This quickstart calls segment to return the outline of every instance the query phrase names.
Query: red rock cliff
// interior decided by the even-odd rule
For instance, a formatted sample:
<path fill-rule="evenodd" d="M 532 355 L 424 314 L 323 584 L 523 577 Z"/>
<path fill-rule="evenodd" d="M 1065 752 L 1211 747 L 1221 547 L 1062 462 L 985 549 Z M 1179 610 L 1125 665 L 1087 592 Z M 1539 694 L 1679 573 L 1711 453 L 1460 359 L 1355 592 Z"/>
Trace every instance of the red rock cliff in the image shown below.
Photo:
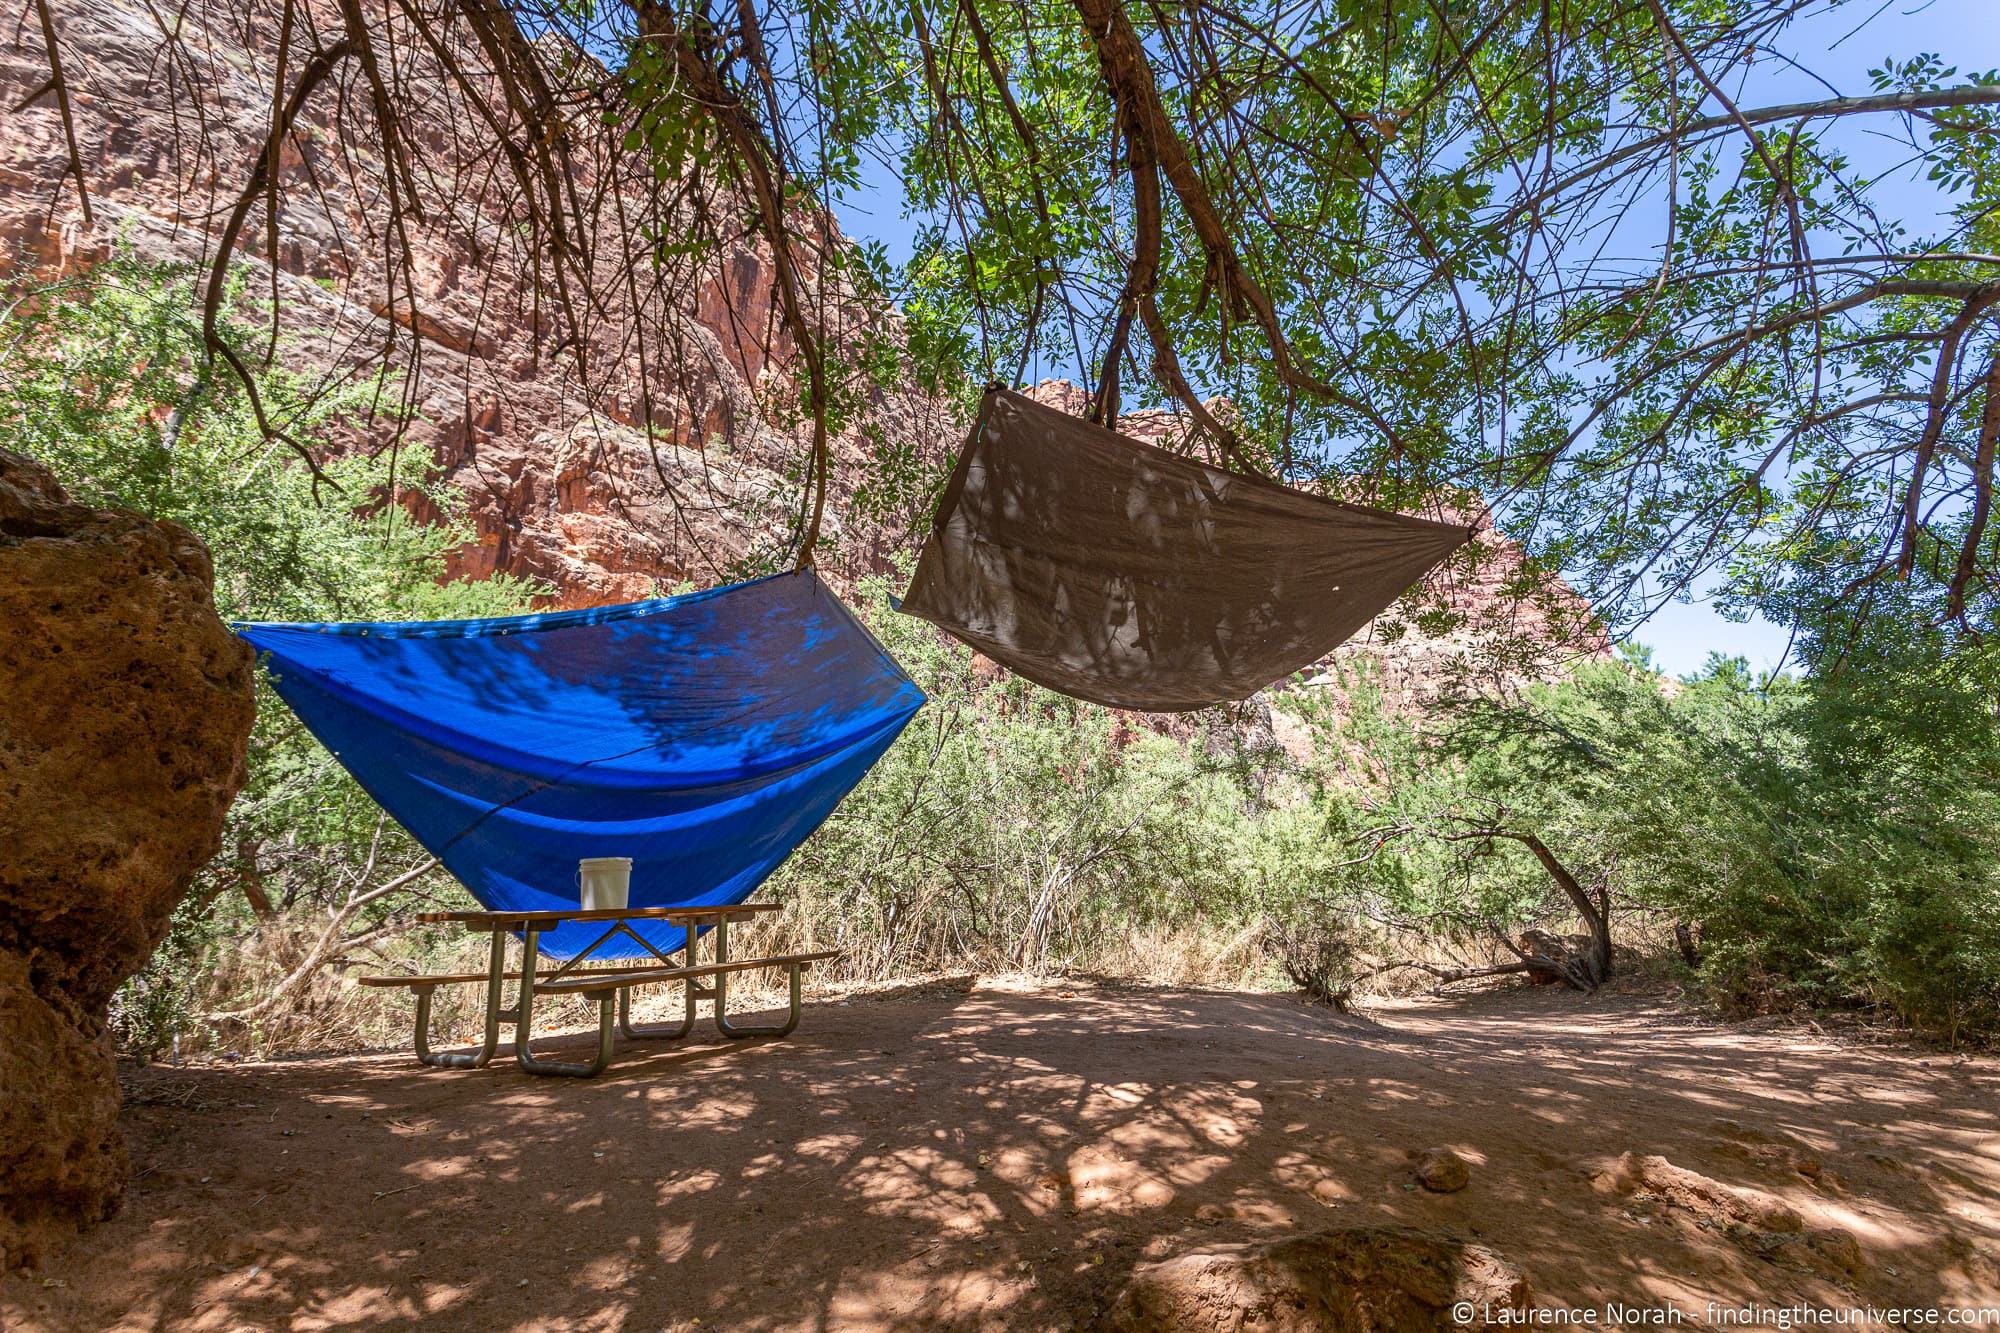
<path fill-rule="evenodd" d="M 274 245 L 252 226 L 236 263 L 250 294 L 275 293 L 289 337 L 284 359 L 334 381 L 366 375 L 386 355 L 403 373 L 382 397 L 385 415 L 413 417 L 409 445 L 428 453 L 467 500 L 479 538 L 460 563 L 473 576 L 502 570 L 546 580 L 566 606 L 630 600 L 683 581 L 708 585 L 779 549 L 796 510 L 809 429 L 788 420 L 790 346 L 772 319 L 768 252 L 746 241 L 670 290 L 642 290 L 591 315 L 588 383 L 551 334 L 546 300 L 526 259 L 503 242 L 516 220 L 474 188 L 477 165 L 443 112 L 414 129 L 428 151 L 423 177 L 470 216 L 402 217 L 413 259 L 408 293 L 381 257 L 382 195 L 358 88 L 329 79 L 285 143 L 277 174 L 285 189 Z M 79 0 L 56 11 L 96 225 L 81 221 L 55 99 L 45 95 L 0 121 L 0 270 L 56 275 L 102 258 L 121 241 L 146 257 L 203 260 L 214 253 L 222 220 L 260 151 L 271 115 L 279 8 L 262 0 L 195 0 L 163 11 L 138 0 Z M 873 394 L 837 441 L 830 532 L 820 563 L 836 580 L 881 567 L 917 514 L 850 522 L 849 502 L 872 440 L 936 460 L 961 430 L 944 404 L 916 391 Z M 895 317 L 829 278 L 828 337 L 848 341 L 895 329 Z M 0 50 L 0 101 L 13 108 L 47 81 L 45 57 L 33 34 Z M 673 352 L 643 357 L 641 339 Z"/>

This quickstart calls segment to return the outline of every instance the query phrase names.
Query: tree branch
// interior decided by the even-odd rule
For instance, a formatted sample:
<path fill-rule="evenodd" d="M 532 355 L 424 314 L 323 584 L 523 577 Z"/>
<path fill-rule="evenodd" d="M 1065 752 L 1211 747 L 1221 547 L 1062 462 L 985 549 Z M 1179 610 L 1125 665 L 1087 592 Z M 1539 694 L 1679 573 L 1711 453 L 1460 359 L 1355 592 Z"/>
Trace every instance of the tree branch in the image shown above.
<path fill-rule="evenodd" d="M 78 193 L 81 215 L 85 225 L 95 225 L 71 101 L 54 23 L 48 0 L 34 0 L 50 70 L 50 76 L 42 90 L 53 89 L 56 95 L 67 148 L 69 173 L 73 176 Z M 39 91 L 22 103 L 23 107 L 43 94 Z"/>
<path fill-rule="evenodd" d="M 718 131 L 750 186 L 762 232 L 771 247 L 781 312 L 805 363 L 813 422 L 810 512 L 804 526 L 796 568 L 810 568 L 824 513 L 830 458 L 828 423 L 830 394 L 819 335 L 805 315 L 803 284 L 788 228 L 782 169 L 775 144 L 745 109 L 743 99 L 727 80 L 718 61 L 717 31 L 706 17 L 684 24 L 678 13 L 655 0 L 633 0 L 643 35 L 660 42 L 673 55 L 685 97 Z M 753 48 L 745 52 L 768 78 L 768 68 L 751 55 L 763 49 L 751 16 L 741 38 Z"/>

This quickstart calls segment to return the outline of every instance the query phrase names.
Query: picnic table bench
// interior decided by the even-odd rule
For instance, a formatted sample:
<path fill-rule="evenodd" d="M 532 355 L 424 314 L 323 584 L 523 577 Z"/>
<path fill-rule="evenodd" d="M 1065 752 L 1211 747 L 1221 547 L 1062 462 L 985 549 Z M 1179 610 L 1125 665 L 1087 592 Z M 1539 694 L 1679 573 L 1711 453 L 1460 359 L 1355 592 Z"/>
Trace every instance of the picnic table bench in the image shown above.
<path fill-rule="evenodd" d="M 717 1030 L 728 1039 L 788 1035 L 800 1019 L 800 975 L 812 963 L 839 956 L 834 950 L 731 959 L 728 950 L 728 925 L 780 909 L 774 903 L 713 906 L 544 911 L 466 911 L 422 913 L 418 920 L 461 924 L 469 931 L 490 933 L 489 964 L 486 972 L 366 976 L 358 979 L 364 986 L 408 988 L 416 995 L 413 1048 L 421 1063 L 438 1067 L 483 1068 L 498 1050 L 500 1025 L 514 1027 L 514 1053 L 522 1069 L 533 1074 L 592 1078 L 610 1062 L 614 1028 L 628 1039 L 678 1039 L 693 1030 L 698 1000 L 712 999 Z M 564 1062 L 536 1056 L 531 1049 L 534 1002 L 538 996 L 593 995 L 599 1004 L 598 1047 L 590 1062 Z M 486 986 L 483 1043 L 471 1053 L 432 1052 L 428 1043 L 432 1003 L 437 986 L 483 982 Z M 789 972 L 789 1013 L 781 1024 L 748 1025 L 732 1022 L 726 1012 L 728 977 L 739 972 L 783 968 Z M 679 982 L 685 989 L 685 1010 L 678 1025 L 636 1025 L 630 1019 L 630 994 L 638 987 Z M 603 934 L 552 970 L 541 968 L 540 936 L 571 922 L 606 923 Z M 632 921 L 662 921 L 684 928 L 685 938 L 678 962 L 629 927 Z M 621 935 L 638 942 L 651 958 L 586 964 L 600 947 Z M 524 952 L 518 971 L 506 968 L 506 937 L 519 932 Z M 696 941 L 704 930 L 714 940 L 711 962 L 697 962 Z M 520 982 L 513 1005 L 503 1005 L 504 982 Z"/>

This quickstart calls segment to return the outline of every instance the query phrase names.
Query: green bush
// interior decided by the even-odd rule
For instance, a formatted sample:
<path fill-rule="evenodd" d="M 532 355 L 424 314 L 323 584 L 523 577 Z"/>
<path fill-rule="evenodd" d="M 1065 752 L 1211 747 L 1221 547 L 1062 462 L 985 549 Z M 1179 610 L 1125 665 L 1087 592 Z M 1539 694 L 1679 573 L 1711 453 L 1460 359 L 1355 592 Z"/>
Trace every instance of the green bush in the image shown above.
<path fill-rule="evenodd" d="M 1514 707 L 1473 709 L 1460 718 L 1446 746 L 1458 760 L 1466 793 L 1508 806 L 1511 818 L 1539 829 L 1583 877 L 1607 879 L 1625 908 L 1692 923 L 1706 953 L 1696 981 L 1727 1010 L 1754 1011 L 1821 1006 L 1869 1006 L 1948 1040 L 1993 1029 L 2000 1020 L 2000 782 L 1991 696 L 1957 664 L 1922 663 L 1891 653 L 1833 674 L 1754 681 L 1740 663 L 1719 658 L 1695 678 L 1670 682 L 1624 663 L 1587 667 L 1565 684 L 1537 689 Z"/>
<path fill-rule="evenodd" d="M 206 541 L 214 561 L 216 609 L 230 620 L 425 619 L 506 613 L 524 608 L 536 589 L 507 577 L 473 583 L 445 578 L 447 555 L 471 537 L 454 491 L 435 482 L 428 460 L 363 449 L 360 429 L 383 386 L 264 370 L 257 385 L 268 419 L 320 460 L 318 477 L 285 442 L 264 437 L 240 383 L 203 357 L 192 267 L 119 258 L 61 283 L 20 292 L 0 333 L 0 438 L 47 464 L 80 503 L 122 507 L 187 526 Z M 119 1036 L 138 1055 L 156 1054 L 199 1025 L 203 1011 L 249 1003 L 254 993 L 217 993 L 218 977 L 267 985 L 269 970 L 240 971 L 237 952 L 266 925 L 259 912 L 305 925 L 337 909 L 349 894 L 423 859 L 421 851 L 376 806 L 261 682 L 246 786 L 228 815 L 223 854 L 202 872 L 150 966 L 129 983 L 113 1008 Z M 406 903 L 390 898 L 357 915 L 349 934 L 363 939 Z M 412 887 L 417 893 L 458 894 L 439 872 Z M 403 506 L 413 502 L 443 521 L 415 522 Z M 228 333 L 249 347 L 256 330 L 232 323 Z"/>
<path fill-rule="evenodd" d="M 1242 924 L 1254 911 L 1253 880 L 1245 863 L 1255 807 L 1227 753 L 1153 733 L 1105 709 L 1063 697 L 1011 677 L 989 678 L 973 670 L 970 654 L 920 621 L 887 613 L 888 580 L 864 580 L 858 598 L 864 617 L 931 700 L 875 769 L 773 881 L 773 892 L 794 900 L 796 918 L 818 937 L 846 949 L 863 973 L 884 976 L 964 962 L 1029 969 L 1093 965 L 1132 933 L 1207 922 Z"/>

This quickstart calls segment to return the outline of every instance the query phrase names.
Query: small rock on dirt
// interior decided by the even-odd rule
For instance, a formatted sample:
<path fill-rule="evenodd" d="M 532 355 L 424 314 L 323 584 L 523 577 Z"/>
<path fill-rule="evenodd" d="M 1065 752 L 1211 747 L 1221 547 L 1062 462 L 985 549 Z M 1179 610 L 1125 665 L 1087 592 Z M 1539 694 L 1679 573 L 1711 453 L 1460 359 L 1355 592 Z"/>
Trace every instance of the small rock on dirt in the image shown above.
<path fill-rule="evenodd" d="M 1248 1328 L 1264 1333 L 1304 1333 L 1336 1328 L 1354 1333 L 1426 1333 L 1451 1325 L 1450 1310 L 1454 1304 L 1469 1302 L 1494 1309 L 1526 1310 L 1533 1296 L 1518 1269 L 1494 1252 L 1450 1235 L 1408 1228 L 1363 1226 L 1338 1229 L 1265 1243 L 1221 1245 L 1138 1267 L 1112 1309 L 1109 1327 L 1127 1333 L 1231 1333 Z"/>
<path fill-rule="evenodd" d="M 1416 1156 L 1413 1168 L 1419 1182 L 1429 1191 L 1440 1193 L 1453 1193 L 1464 1189 L 1469 1184 L 1470 1168 L 1466 1160 L 1449 1148 L 1439 1147 L 1422 1151 Z"/>
<path fill-rule="evenodd" d="M 1858 1243 L 1852 1234 L 1841 1228 L 1815 1228 L 1808 1233 L 1807 1240 L 1809 1248 L 1839 1272 L 1848 1276 L 1858 1276 L 1864 1268 L 1864 1259 Z"/>

